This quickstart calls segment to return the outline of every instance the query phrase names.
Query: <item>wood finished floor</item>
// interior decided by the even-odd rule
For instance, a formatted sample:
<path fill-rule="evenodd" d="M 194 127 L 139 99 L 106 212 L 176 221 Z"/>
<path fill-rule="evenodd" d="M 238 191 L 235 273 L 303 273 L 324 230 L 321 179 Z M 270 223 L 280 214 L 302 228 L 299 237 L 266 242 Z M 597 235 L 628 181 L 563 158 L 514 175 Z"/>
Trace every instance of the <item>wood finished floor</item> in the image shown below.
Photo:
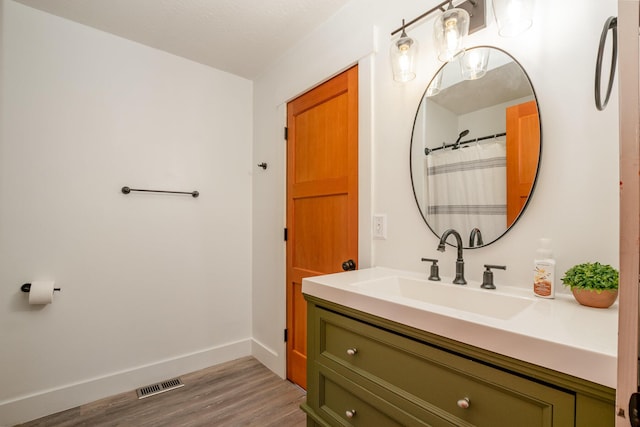
<path fill-rule="evenodd" d="M 185 385 L 181 388 L 139 400 L 134 390 L 19 425 L 21 427 L 72 427 L 76 426 L 99 427 L 151 427 L 207 426 L 224 427 L 255 426 L 302 427 L 306 425 L 306 416 L 299 407 L 305 399 L 305 391 L 289 382 L 281 379 L 252 357 L 246 357 L 179 377 Z"/>

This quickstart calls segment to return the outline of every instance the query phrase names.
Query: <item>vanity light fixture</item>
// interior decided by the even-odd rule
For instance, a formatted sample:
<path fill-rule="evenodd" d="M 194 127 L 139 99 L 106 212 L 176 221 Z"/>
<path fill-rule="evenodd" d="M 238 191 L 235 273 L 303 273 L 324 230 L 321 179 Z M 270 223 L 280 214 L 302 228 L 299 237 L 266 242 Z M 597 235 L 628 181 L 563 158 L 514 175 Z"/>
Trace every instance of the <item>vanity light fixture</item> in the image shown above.
<path fill-rule="evenodd" d="M 532 26 L 533 18 L 534 0 L 493 0 L 492 4 L 494 13 L 498 26 L 500 36 L 507 37 L 513 37 L 522 33 Z"/>
<path fill-rule="evenodd" d="M 408 63 L 415 67 L 417 47 L 417 41 L 406 36 L 407 28 L 437 11 L 443 12 L 434 23 L 434 32 L 439 51 L 438 58 L 446 62 L 460 58 L 464 53 L 464 37 L 486 27 L 486 13 L 485 0 L 466 0 L 456 6 L 453 5 L 454 0 L 446 0 L 405 24 L 404 19 L 402 26 L 391 33 L 391 37 L 402 31 L 400 38 L 391 45 L 391 57 L 394 79 L 398 81 L 409 81 L 415 77 L 415 72 L 406 74 L 398 70 L 406 69 Z M 508 37 L 517 35 L 529 28 L 532 24 L 532 18 L 535 0 L 492 0 L 493 9 L 501 36 Z M 416 48 L 408 62 L 408 57 L 400 54 L 401 48 L 406 47 L 408 52 L 414 44 Z M 413 42 L 408 47 L 404 43 L 405 38 Z M 482 76 L 471 73 L 477 78 Z M 464 30 L 468 26 L 468 33 Z"/>
<path fill-rule="evenodd" d="M 438 51 L 438 59 L 443 62 L 448 62 L 460 58 L 465 53 L 464 44 L 464 40 L 469 32 L 469 26 L 470 16 L 468 12 L 461 8 L 454 8 L 450 1 L 449 8 L 436 19 L 434 26 L 434 35 Z"/>
<path fill-rule="evenodd" d="M 433 8 L 405 24 L 404 19 L 402 26 L 391 33 L 392 37 L 401 32 L 400 38 L 391 44 L 391 61 L 395 81 L 405 82 L 415 78 L 415 67 L 417 48 L 417 41 L 406 36 L 406 29 L 412 25 L 438 10 L 444 12 L 438 18 L 434 27 L 436 32 L 436 38 L 441 47 L 439 57 L 446 61 L 457 58 L 464 53 L 464 37 L 486 26 L 485 15 L 485 0 L 467 0 L 454 7 L 453 0 L 445 0 Z"/>
<path fill-rule="evenodd" d="M 415 66 L 418 47 L 417 41 L 407 36 L 405 29 L 405 24 L 403 19 L 403 24 L 401 36 L 398 40 L 391 44 L 391 48 L 390 53 L 394 79 L 399 82 L 406 82 L 412 80 L 416 77 L 415 70 Z"/>
<path fill-rule="evenodd" d="M 473 80 L 481 78 L 486 74 L 490 52 L 488 48 L 476 48 L 465 53 L 465 54 L 460 60 L 461 73 L 464 80 Z"/>

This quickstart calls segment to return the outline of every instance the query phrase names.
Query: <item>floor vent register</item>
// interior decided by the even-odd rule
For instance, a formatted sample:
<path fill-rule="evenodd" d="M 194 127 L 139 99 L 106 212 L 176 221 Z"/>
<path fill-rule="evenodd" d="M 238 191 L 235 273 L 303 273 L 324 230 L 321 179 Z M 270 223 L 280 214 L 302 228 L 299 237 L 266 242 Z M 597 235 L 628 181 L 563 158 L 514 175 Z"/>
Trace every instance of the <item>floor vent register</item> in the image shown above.
<path fill-rule="evenodd" d="M 138 396 L 138 399 L 141 399 L 159 394 L 165 392 L 183 387 L 184 385 L 179 378 L 175 378 L 169 380 L 139 388 L 136 392 Z"/>

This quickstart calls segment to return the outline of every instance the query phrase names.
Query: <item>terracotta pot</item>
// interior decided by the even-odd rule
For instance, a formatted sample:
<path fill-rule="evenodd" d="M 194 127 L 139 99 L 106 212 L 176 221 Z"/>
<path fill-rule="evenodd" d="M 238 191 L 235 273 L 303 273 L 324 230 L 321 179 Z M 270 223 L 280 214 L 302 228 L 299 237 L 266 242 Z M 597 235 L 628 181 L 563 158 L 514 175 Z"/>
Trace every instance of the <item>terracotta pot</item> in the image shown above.
<path fill-rule="evenodd" d="M 598 308 L 609 308 L 615 301 L 618 294 L 618 290 L 604 290 L 599 293 L 593 290 L 585 289 L 573 288 L 572 292 L 575 298 L 581 305 Z"/>

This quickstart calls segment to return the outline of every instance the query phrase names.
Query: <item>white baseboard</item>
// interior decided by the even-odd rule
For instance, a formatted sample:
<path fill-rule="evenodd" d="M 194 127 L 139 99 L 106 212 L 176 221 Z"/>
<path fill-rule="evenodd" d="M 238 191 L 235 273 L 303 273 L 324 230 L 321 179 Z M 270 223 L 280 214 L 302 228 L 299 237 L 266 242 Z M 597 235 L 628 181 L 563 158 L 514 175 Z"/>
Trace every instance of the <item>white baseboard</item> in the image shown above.
<path fill-rule="evenodd" d="M 78 406 L 164 380 L 252 354 L 254 346 L 251 339 L 247 339 L 214 347 L 141 366 L 100 377 L 43 391 L 9 400 L 0 402 L 0 427 L 7 427 Z"/>
<path fill-rule="evenodd" d="M 264 365 L 283 379 L 286 378 L 286 368 L 285 347 L 284 343 L 280 352 L 275 351 L 254 338 L 252 341 L 251 351 L 253 356 Z"/>

